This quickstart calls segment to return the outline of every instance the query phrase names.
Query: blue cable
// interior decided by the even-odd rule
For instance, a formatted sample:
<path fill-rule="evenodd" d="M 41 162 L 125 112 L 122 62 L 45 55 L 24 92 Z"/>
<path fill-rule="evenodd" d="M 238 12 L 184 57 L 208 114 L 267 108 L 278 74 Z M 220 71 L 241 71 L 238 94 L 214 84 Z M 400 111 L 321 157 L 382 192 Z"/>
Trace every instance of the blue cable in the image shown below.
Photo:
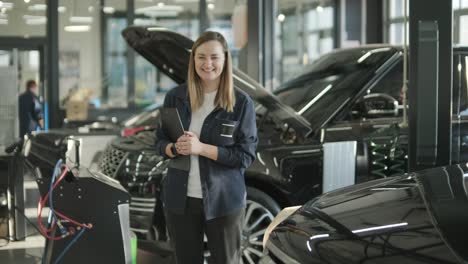
<path fill-rule="evenodd" d="M 77 240 L 82 236 L 86 229 L 84 228 L 82 228 L 80 232 L 74 237 L 61 253 L 57 258 L 54 264 L 58 264 L 63 257 L 66 253 Z"/>
<path fill-rule="evenodd" d="M 63 163 L 62 159 L 59 159 L 56 164 L 54 168 L 51 180 L 49 191 L 49 205 L 50 211 L 48 219 L 48 223 L 51 224 L 51 219 L 56 217 L 54 213 L 53 212 L 52 193 L 53 187 L 53 183 L 54 183 L 57 172 L 57 170 L 62 163 Z M 43 256 L 42 260 L 42 264 L 45 264 L 46 262 L 45 256 L 46 256 L 48 245 L 48 243 L 46 243 L 46 247 L 45 247 Z"/>

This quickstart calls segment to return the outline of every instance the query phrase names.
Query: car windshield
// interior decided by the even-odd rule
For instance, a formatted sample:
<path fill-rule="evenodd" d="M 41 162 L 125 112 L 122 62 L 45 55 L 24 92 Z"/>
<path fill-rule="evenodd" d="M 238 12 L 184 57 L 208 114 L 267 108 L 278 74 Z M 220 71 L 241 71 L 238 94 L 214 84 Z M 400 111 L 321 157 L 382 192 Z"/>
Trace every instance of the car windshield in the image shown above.
<path fill-rule="evenodd" d="M 311 65 L 306 68 L 302 74 L 281 86 L 275 93 L 282 102 L 292 107 L 298 114 L 303 116 L 313 125 L 320 125 L 324 122 L 343 105 L 361 90 L 375 70 L 386 61 L 393 54 L 395 50 L 390 48 L 383 48 L 381 49 L 356 49 L 334 52 L 324 56 Z"/>

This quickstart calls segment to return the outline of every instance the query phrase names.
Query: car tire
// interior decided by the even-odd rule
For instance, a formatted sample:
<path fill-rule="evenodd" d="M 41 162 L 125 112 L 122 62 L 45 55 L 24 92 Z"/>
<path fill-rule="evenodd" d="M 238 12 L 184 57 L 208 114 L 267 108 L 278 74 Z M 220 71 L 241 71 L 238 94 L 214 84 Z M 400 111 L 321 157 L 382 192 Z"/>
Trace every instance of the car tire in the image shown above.
<path fill-rule="evenodd" d="M 245 216 L 243 229 L 242 244 L 241 250 L 242 254 L 241 263 L 258 263 L 263 255 L 263 248 L 262 244 L 264 235 L 267 228 L 277 214 L 280 212 L 281 208 L 277 202 L 269 195 L 264 192 L 253 187 L 247 187 L 247 203 L 245 211 Z"/>
<path fill-rule="evenodd" d="M 259 190 L 253 187 L 247 187 L 247 200 L 249 200 L 254 201 L 263 205 L 268 209 L 275 215 L 277 215 L 281 210 L 281 208 L 277 202 L 270 196 L 262 191 Z"/>

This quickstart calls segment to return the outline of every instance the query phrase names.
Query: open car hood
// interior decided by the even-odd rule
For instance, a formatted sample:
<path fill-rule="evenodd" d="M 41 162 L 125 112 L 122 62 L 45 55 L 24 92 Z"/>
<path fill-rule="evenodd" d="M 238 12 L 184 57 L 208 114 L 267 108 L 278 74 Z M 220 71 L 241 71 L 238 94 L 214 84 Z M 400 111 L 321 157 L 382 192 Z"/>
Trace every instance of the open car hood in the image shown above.
<path fill-rule="evenodd" d="M 179 84 L 186 82 L 189 59 L 193 41 L 186 37 L 180 34 L 161 27 L 140 27 L 132 26 L 122 30 L 122 35 L 129 45 L 137 52 L 160 70 Z M 234 86 L 250 95 L 255 100 L 267 108 L 273 119 L 286 123 L 297 131 L 306 136 L 311 132 L 310 123 L 291 108 L 279 101 L 279 99 L 246 74 L 234 67 L 233 73 L 234 77 Z"/>

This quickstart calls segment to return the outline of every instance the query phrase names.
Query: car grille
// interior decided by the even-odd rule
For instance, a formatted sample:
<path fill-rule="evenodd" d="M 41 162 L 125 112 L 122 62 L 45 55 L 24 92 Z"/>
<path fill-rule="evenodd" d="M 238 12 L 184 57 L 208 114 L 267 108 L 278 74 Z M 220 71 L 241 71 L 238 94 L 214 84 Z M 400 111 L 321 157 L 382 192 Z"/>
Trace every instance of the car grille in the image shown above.
<path fill-rule="evenodd" d="M 164 161 L 163 157 L 157 154 L 151 145 L 154 141 L 148 134 L 130 137 L 120 138 L 109 144 L 101 156 L 99 164 L 99 169 L 104 173 L 118 180 L 122 185 L 131 195 L 130 208 L 130 222 L 131 230 L 137 233 L 138 237 L 145 238 L 148 231 L 152 225 L 153 212 L 160 192 L 159 187 L 162 176 L 167 172 L 166 168 L 169 160 Z"/>
<path fill-rule="evenodd" d="M 99 164 L 99 170 L 106 175 L 111 176 L 109 177 L 115 178 L 116 174 L 117 171 L 121 163 L 125 157 L 127 153 L 123 151 L 113 147 L 110 143 L 106 148 L 104 152 L 101 156 Z"/>

